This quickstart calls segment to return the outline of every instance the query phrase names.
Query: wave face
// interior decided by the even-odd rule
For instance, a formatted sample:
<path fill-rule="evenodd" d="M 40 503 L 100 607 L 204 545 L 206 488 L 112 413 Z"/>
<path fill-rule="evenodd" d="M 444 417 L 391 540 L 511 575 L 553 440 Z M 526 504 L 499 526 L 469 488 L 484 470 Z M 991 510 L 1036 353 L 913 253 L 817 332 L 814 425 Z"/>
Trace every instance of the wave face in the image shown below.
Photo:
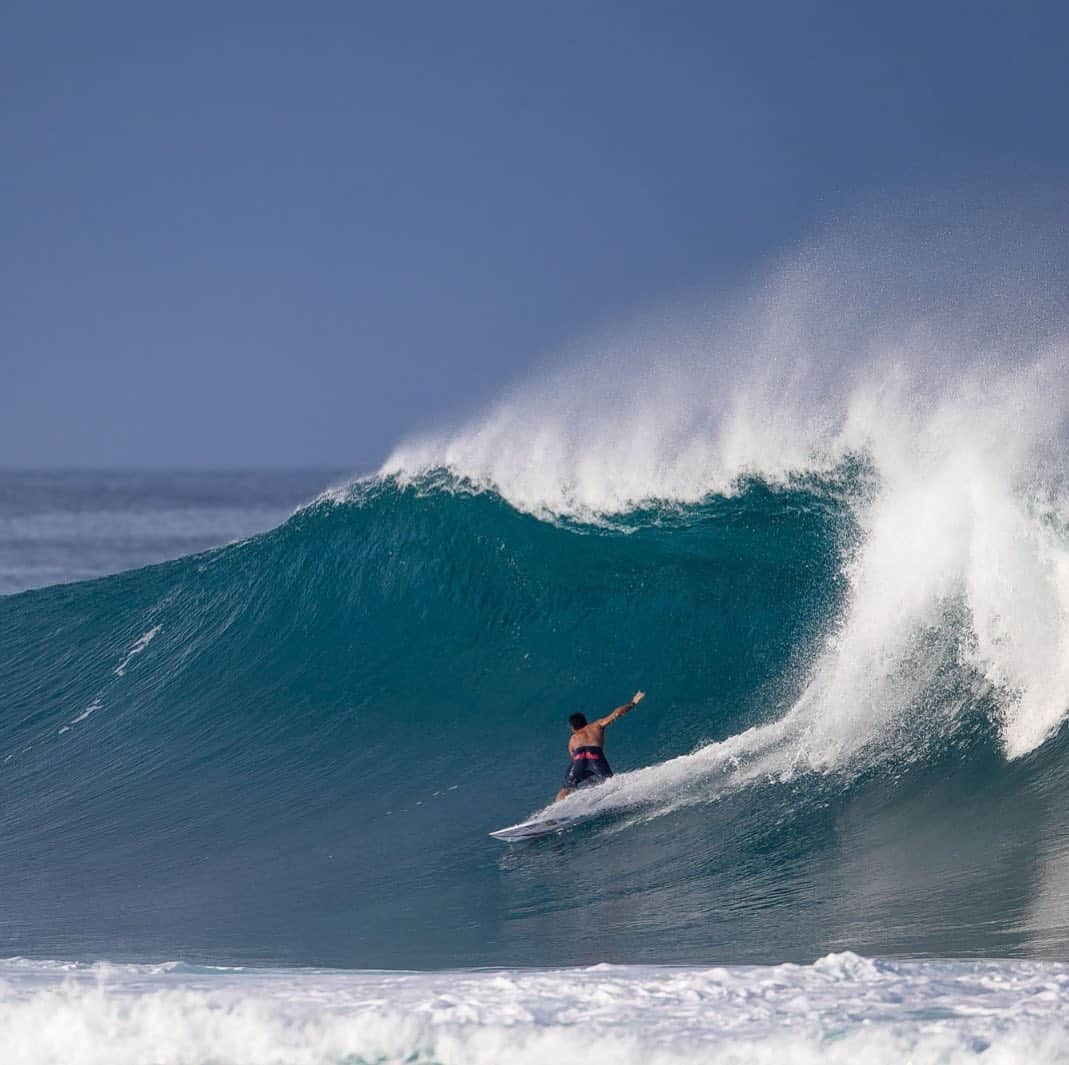
<path fill-rule="evenodd" d="M 940 232 L 936 241 L 870 239 L 795 263 L 732 311 L 666 335 L 639 332 L 518 391 L 466 427 L 399 446 L 378 475 L 303 509 L 281 527 L 244 543 L 102 580 L 0 598 L 0 887 L 7 954 L 387 967 L 806 960 L 843 948 L 871 954 L 1064 955 L 1069 947 L 1069 798 L 1064 721 L 1069 705 L 1069 352 L 1056 291 L 1048 265 L 970 266 L 951 284 L 915 248 L 957 265 L 992 241 L 954 242 Z M 560 783 L 569 712 L 606 712 L 641 686 L 650 698 L 611 734 L 612 782 L 564 802 L 595 817 L 562 837 L 506 849 L 485 835 L 542 807 Z"/>

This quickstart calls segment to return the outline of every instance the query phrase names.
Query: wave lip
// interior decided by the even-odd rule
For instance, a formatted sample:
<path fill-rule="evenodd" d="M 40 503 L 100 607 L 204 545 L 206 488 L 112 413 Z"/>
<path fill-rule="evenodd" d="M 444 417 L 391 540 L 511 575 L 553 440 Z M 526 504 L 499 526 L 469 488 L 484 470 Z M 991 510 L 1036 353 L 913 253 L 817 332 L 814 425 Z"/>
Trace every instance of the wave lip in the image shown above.
<path fill-rule="evenodd" d="M 703 1061 L 853 1062 L 862 1056 L 873 1064 L 996 1060 L 1062 1061 L 1069 1052 L 1069 966 L 1026 962 L 882 961 L 846 953 L 829 955 L 809 965 L 690 968 L 597 965 L 586 969 L 465 971 L 430 973 L 195 969 L 178 964 L 89 966 L 17 959 L 0 963 L 0 1013 L 10 1065 L 138 1065 L 147 1060 L 195 1065 L 247 1065 L 436 1062 L 442 1065 L 533 1065 L 549 1060 L 574 1065 L 596 1058 L 618 1062 L 672 1065 Z"/>

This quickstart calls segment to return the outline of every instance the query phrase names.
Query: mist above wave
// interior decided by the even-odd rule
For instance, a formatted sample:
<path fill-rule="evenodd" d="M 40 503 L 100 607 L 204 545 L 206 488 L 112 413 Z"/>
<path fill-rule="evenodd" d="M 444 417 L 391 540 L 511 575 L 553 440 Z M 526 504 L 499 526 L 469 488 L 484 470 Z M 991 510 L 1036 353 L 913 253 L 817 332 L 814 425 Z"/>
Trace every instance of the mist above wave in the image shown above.
<path fill-rule="evenodd" d="M 559 357 L 556 368 L 524 382 L 464 426 L 403 441 L 379 471 L 405 478 L 442 468 L 499 493 L 522 510 L 560 514 L 619 513 L 651 501 L 694 501 L 731 490 L 738 477 L 752 473 L 768 479 L 835 467 L 846 454 L 867 453 L 885 477 L 909 478 L 962 454 L 998 451 L 1002 472 L 1030 476 L 1038 459 L 1064 431 L 1069 397 L 1064 381 L 1069 349 L 1064 293 L 1069 290 L 1069 263 L 1059 262 L 1043 225 L 1017 217 L 980 227 L 972 220 L 952 224 L 923 214 L 897 226 L 868 222 L 834 233 L 738 292 L 655 309 L 577 344 Z"/>

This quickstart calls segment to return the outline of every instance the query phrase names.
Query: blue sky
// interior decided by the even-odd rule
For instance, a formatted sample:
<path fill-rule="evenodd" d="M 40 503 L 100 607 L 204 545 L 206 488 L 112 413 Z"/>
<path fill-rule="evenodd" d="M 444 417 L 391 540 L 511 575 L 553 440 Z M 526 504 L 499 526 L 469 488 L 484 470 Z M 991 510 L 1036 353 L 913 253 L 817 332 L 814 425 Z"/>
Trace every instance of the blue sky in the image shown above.
<path fill-rule="evenodd" d="M 404 434 L 470 412 L 576 337 L 679 293 L 729 286 L 852 209 L 934 189 L 1011 196 L 1021 187 L 1069 188 L 1069 16 L 1059 4 L 533 3 L 28 3 L 8 1 L 0 15 L 0 371 L 0 465 L 370 467 Z"/>

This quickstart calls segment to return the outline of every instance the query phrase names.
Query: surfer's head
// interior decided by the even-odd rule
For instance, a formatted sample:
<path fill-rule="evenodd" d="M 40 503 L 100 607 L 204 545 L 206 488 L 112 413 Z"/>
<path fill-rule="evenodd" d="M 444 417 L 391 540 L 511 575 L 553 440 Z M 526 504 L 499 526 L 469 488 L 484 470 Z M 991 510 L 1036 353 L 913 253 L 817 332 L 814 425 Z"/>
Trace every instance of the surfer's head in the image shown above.
<path fill-rule="evenodd" d="M 569 722 L 573 730 L 576 731 L 587 726 L 587 719 L 583 713 L 579 712 L 572 714 L 569 718 Z"/>

